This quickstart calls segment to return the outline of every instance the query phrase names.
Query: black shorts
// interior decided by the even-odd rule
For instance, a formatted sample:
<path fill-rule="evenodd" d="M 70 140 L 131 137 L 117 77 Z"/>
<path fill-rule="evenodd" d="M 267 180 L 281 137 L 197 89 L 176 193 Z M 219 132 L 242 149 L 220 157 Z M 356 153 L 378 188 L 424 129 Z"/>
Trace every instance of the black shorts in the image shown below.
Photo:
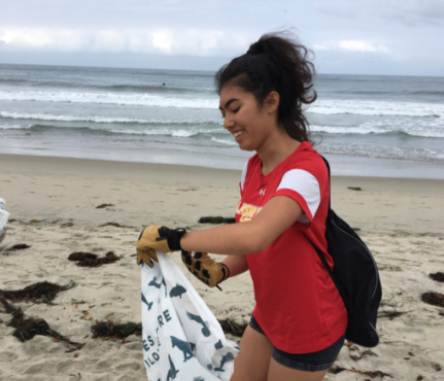
<path fill-rule="evenodd" d="M 326 370 L 332 367 L 345 341 L 345 334 L 330 346 L 320 351 L 303 354 L 291 354 L 280 350 L 273 346 L 272 356 L 275 361 L 282 365 L 293 369 L 312 372 Z M 254 317 L 253 315 L 249 324 L 254 330 L 266 336 L 265 334 Z"/>

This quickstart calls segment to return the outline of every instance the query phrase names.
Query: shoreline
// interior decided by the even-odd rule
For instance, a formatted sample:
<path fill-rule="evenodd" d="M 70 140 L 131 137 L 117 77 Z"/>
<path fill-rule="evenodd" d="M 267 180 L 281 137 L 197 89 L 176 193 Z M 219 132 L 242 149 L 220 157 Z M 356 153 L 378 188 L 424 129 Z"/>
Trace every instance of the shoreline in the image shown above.
<path fill-rule="evenodd" d="M 21 170 L 20 164 L 29 165 L 33 170 L 40 169 L 37 163 L 43 163 L 51 166 L 51 170 L 58 170 L 50 162 L 57 161 L 69 166 L 69 170 L 75 170 L 77 174 L 89 173 L 89 163 L 98 167 L 107 168 L 108 164 L 112 163 L 120 169 L 129 168 L 136 169 L 136 171 L 147 170 L 153 171 L 158 176 L 162 171 L 169 172 L 173 172 L 179 169 L 183 169 L 187 172 L 193 169 L 204 172 L 207 176 L 216 171 L 224 171 L 234 173 L 241 173 L 242 169 L 227 168 L 188 164 L 187 163 L 154 162 L 130 160 L 116 160 L 101 158 L 78 157 L 50 155 L 27 155 L 20 153 L 0 153 L 0 165 L 4 165 L 5 162 L 10 162 L 13 166 L 13 168 Z M 378 176 L 374 175 L 366 175 L 358 174 L 356 169 L 352 170 L 340 169 L 334 167 L 335 163 L 342 165 L 348 160 L 353 158 L 357 161 L 374 160 L 383 164 L 387 162 L 403 163 L 405 167 L 411 164 L 417 165 L 419 168 L 413 168 L 412 171 L 419 171 L 421 166 L 432 166 L 441 167 L 440 163 L 431 162 L 411 161 L 395 159 L 390 159 L 359 157 L 354 157 L 343 155 L 322 154 L 326 157 L 330 164 L 332 172 L 340 172 L 340 174 L 331 174 L 333 178 L 383 179 L 423 181 L 444 181 L 444 174 L 440 177 L 396 176 L 392 176 L 387 174 Z M 378 170 L 376 165 L 372 165 L 370 171 L 376 173 Z M 248 157 L 242 158 L 242 167 L 248 159 Z M 394 168 L 392 170 L 400 169 L 405 172 L 406 168 Z M 88 167 L 81 167 L 86 164 Z M 5 171 L 10 171 L 8 167 Z M 159 179 L 166 178 L 161 176 Z M 442 168 L 444 172 L 444 164 Z"/>
<path fill-rule="evenodd" d="M 86 226 L 96 226 L 110 222 L 139 228 L 150 223 L 158 223 L 170 226 L 183 226 L 198 229 L 206 226 L 196 223 L 200 217 L 220 215 L 227 217 L 233 217 L 239 198 L 239 184 L 242 171 L 180 165 L 118 162 L 84 159 L 58 158 L 0 154 L 0 166 L 2 170 L 0 177 L 0 194 L 7 202 L 5 209 L 12 214 L 10 218 L 23 221 L 38 220 L 52 221 L 60 220 Z M 332 176 L 332 208 L 352 226 L 366 232 L 404 232 L 418 234 L 441 234 L 444 223 L 444 216 L 440 211 L 444 210 L 444 180 L 370 177 Z M 96 207 L 105 203 L 113 205 L 102 209 Z M 348 187 L 359 187 L 362 191 L 354 191 Z"/>

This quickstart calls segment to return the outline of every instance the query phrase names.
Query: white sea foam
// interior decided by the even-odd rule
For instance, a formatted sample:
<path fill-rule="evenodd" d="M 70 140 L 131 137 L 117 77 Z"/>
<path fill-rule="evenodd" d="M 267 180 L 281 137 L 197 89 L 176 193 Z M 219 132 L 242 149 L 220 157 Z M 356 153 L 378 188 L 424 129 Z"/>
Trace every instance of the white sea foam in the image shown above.
<path fill-rule="evenodd" d="M 399 119 L 401 120 L 391 121 L 389 125 L 386 121 L 369 121 L 356 126 L 329 126 L 311 125 L 310 130 L 314 132 L 322 132 L 332 134 L 356 134 L 361 135 L 372 134 L 403 133 L 415 137 L 427 137 L 444 138 L 444 120 L 436 123 L 429 123 L 425 124 L 414 120 L 409 120 Z"/>
<path fill-rule="evenodd" d="M 317 148 L 321 153 L 365 157 L 390 159 L 407 160 L 417 161 L 438 162 L 444 162 L 444 150 L 423 149 L 412 147 L 404 147 L 404 148 L 389 146 L 379 146 L 349 143 L 345 144 L 331 143 L 321 143 Z"/>
<path fill-rule="evenodd" d="M 189 98 L 174 96 L 165 96 L 146 94 L 100 93 L 86 92 L 44 91 L 16 91 L 12 92 L 0 91 L 0 100 L 78 103 L 105 104 L 111 104 L 135 106 L 172 107 L 177 108 L 218 109 L 218 98 Z M 444 105 L 437 103 L 397 102 L 365 100 L 318 100 L 306 111 L 309 113 L 325 115 L 348 115 L 381 116 L 402 116 L 417 117 L 444 118 Z"/>
<path fill-rule="evenodd" d="M 171 136 L 178 137 L 189 137 L 197 135 L 199 132 L 200 131 L 196 131 L 190 130 L 192 131 L 180 130 L 174 130 L 176 131 L 172 131 Z"/>
<path fill-rule="evenodd" d="M 4 125 L 0 125 L 0 129 L 8 130 L 11 129 L 28 129 L 32 126 L 31 125 L 27 125 L 13 124 L 2 124 Z"/>
<path fill-rule="evenodd" d="M 114 133 L 134 135 L 159 136 L 165 136 L 180 137 L 187 138 L 195 136 L 199 134 L 213 134 L 224 130 L 212 129 L 194 129 L 188 130 L 180 129 L 156 128 L 146 128 L 142 129 L 116 129 L 106 130 Z"/>
<path fill-rule="evenodd" d="M 166 136 L 181 137 L 186 138 L 194 136 L 202 132 L 201 131 L 195 130 L 171 130 L 164 128 L 159 129 L 143 129 L 139 130 L 127 129 L 123 130 L 115 129 L 111 130 L 111 132 L 116 133 L 135 135 L 160 136 Z"/>
<path fill-rule="evenodd" d="M 47 91 L 16 91 L 14 92 L 0 91 L 0 100 L 25 101 L 52 102 L 106 104 L 112 104 L 136 106 L 145 106 L 166 107 L 185 108 L 218 109 L 218 100 L 215 98 L 183 98 L 144 94 L 101 93 L 81 92 Z"/>
<path fill-rule="evenodd" d="M 187 120 L 173 121 L 166 119 L 150 119 L 128 118 L 115 117 L 95 116 L 84 116 L 62 115 L 57 115 L 42 113 L 24 113 L 4 111 L 0 111 L 0 117 L 7 119 L 26 119 L 48 121 L 73 122 L 83 122 L 104 123 L 109 124 L 113 123 L 132 124 L 159 124 L 164 125 L 185 124 L 189 125 L 190 124 L 211 124 L 220 125 L 222 124 L 211 120 Z"/>
<path fill-rule="evenodd" d="M 121 134 L 138 135 L 145 135 L 170 136 L 172 132 L 169 130 L 165 128 L 162 128 L 158 129 L 113 129 L 109 130 L 110 132 L 115 133 Z"/>
<path fill-rule="evenodd" d="M 76 122 L 74 121 L 84 122 L 107 123 L 146 123 L 150 122 L 147 120 L 131 118 L 114 118 L 99 116 L 92 116 L 84 117 L 80 116 L 62 115 L 56 115 L 40 113 L 20 113 L 14 112 L 0 111 L 0 115 L 2 118 L 17 119 L 27 119 L 49 121 Z"/>
<path fill-rule="evenodd" d="M 221 139 L 215 138 L 214 135 L 211 139 L 211 141 L 212 141 L 223 144 L 228 145 L 234 146 L 238 144 L 236 142 L 231 140 Z"/>
<path fill-rule="evenodd" d="M 444 105 L 436 103 L 424 103 L 402 102 L 376 101 L 358 100 L 318 100 L 308 108 L 308 112 L 314 114 L 333 115 L 348 114 L 372 116 L 399 116 L 422 117 L 444 118 Z"/>
<path fill-rule="evenodd" d="M 378 133 L 386 133 L 387 130 L 380 128 L 370 127 L 365 127 L 361 126 L 355 127 L 331 126 L 325 126 L 311 125 L 310 130 L 314 132 L 323 132 L 331 134 L 360 134 L 365 135 L 363 134 Z"/>
<path fill-rule="evenodd" d="M 167 135 L 185 137 L 189 137 L 201 133 L 225 133 L 226 131 L 219 122 L 212 120 L 186 120 L 174 121 L 166 119 L 147 119 L 97 116 L 99 115 L 87 116 L 57 115 L 44 113 L 25 113 L 4 111 L 0 111 L 0 117 L 4 119 L 10 119 L 17 120 L 21 119 L 41 121 L 72 122 L 87 122 L 101 124 L 131 124 L 150 125 L 170 127 L 170 129 L 160 130 L 150 130 L 141 126 L 141 130 L 129 129 L 110 129 L 111 132 L 126 134 L 155 135 Z M 418 120 L 417 118 L 402 117 L 389 120 L 384 119 L 379 121 L 371 120 L 356 126 L 333 126 L 311 125 L 310 129 L 314 132 L 322 132 L 332 134 L 357 134 L 361 135 L 370 134 L 381 134 L 402 132 L 411 136 L 444 138 L 444 118 L 430 118 Z M 15 125 L 10 124 L 1 128 L 5 129 L 22 128 L 31 128 L 29 124 L 25 126 L 19 124 Z M 213 124 L 215 128 L 207 128 Z M 192 127 L 192 131 L 184 128 Z"/>

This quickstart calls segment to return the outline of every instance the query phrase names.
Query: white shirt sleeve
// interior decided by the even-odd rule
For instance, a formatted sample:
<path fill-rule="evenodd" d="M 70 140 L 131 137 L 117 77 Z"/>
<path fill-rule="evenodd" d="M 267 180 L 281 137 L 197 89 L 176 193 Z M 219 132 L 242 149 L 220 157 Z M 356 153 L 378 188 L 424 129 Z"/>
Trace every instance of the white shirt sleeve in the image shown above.
<path fill-rule="evenodd" d="M 299 169 L 294 169 L 285 173 L 277 189 L 277 191 L 284 189 L 288 189 L 297 192 L 306 202 L 313 219 L 321 201 L 319 184 L 317 180 L 312 174 L 307 171 Z M 306 223 L 310 222 L 309 218 L 304 214 L 298 219 L 298 222 Z"/>

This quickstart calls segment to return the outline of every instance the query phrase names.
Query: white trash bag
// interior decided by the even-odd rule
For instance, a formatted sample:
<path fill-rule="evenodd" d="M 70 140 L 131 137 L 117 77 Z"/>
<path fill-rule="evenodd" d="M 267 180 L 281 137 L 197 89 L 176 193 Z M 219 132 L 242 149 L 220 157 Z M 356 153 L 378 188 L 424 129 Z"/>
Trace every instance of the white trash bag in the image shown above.
<path fill-rule="evenodd" d="M 207 381 L 230 380 L 234 369 L 234 359 L 240 351 L 236 343 L 227 339 L 219 323 L 197 292 L 179 268 L 169 256 L 161 252 L 157 252 L 159 262 L 154 262 L 154 268 L 142 263 L 142 330 L 144 361 L 149 381 Z"/>
<path fill-rule="evenodd" d="M 9 213 L 8 212 L 4 210 L 4 206 L 6 203 L 4 199 L 0 198 L 0 242 L 2 241 L 5 235 L 4 226 L 6 225 L 9 215 Z"/>

